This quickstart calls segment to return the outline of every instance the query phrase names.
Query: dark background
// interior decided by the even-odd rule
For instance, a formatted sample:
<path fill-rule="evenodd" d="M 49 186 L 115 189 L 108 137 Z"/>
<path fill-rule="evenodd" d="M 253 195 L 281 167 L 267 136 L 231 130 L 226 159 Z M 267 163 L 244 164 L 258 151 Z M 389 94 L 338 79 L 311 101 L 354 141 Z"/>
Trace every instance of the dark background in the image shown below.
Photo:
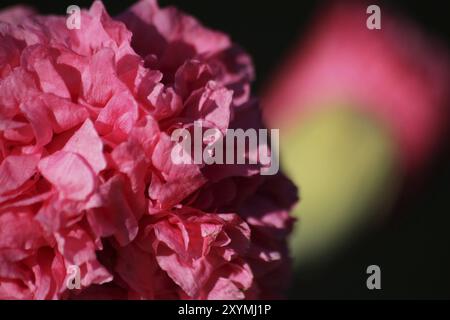
<path fill-rule="evenodd" d="M 306 267 L 299 271 L 289 293 L 289 298 L 369 299 L 374 298 L 401 299 L 450 299 L 450 139 L 445 139 L 445 143 L 426 176 L 422 176 L 421 187 L 416 193 L 404 193 L 388 223 L 381 226 L 368 227 L 359 238 L 322 266 Z M 326 1 L 303 1 L 299 0 L 285 1 L 231 0 L 160 0 L 160 5 L 174 5 L 195 16 L 207 26 L 224 31 L 249 52 L 253 58 L 257 76 L 253 90 L 257 95 L 264 83 L 268 84 L 271 74 L 288 52 L 308 30 L 308 25 L 315 14 L 320 12 Z M 449 39 L 449 8 L 444 1 L 406 1 L 371 1 L 371 4 L 378 4 L 382 10 L 387 7 L 415 21 L 422 28 L 446 41 Z M 40 1 L 19 1 L 32 5 L 43 13 L 65 14 L 67 6 L 74 4 L 88 8 L 93 1 Z M 382 290 L 369 291 L 366 287 L 366 266 L 373 264 L 381 266 L 381 280 Z M 115 15 L 129 6 L 134 1 L 104 1 L 110 15 Z M 17 1 L 0 0 L 0 8 L 17 3 Z"/>

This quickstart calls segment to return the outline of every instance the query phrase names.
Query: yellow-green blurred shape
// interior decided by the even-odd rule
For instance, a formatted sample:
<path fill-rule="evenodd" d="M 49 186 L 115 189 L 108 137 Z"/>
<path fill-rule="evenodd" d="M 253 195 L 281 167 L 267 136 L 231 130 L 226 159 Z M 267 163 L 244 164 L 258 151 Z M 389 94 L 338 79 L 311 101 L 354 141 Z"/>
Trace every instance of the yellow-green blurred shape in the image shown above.
<path fill-rule="evenodd" d="M 301 200 L 293 212 L 298 219 L 291 241 L 292 253 L 296 264 L 311 263 L 330 255 L 343 244 L 359 229 L 373 219 L 373 215 L 382 213 L 384 208 L 389 204 L 398 178 L 395 174 L 395 148 L 387 130 L 368 115 L 362 114 L 355 109 L 341 105 L 333 108 L 324 108 L 305 117 L 294 127 L 281 132 L 280 145 L 282 167 L 300 188 Z"/>

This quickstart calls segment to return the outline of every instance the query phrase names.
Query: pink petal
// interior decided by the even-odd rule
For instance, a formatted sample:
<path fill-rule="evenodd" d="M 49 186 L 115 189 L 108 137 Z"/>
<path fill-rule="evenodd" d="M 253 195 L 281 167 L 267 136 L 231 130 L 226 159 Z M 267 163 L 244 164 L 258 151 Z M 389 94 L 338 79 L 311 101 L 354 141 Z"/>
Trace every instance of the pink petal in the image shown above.
<path fill-rule="evenodd" d="M 36 173 L 37 165 L 39 161 L 40 156 L 36 154 L 32 155 L 23 155 L 17 156 L 11 155 L 4 159 L 0 166 L 0 196 L 6 193 L 14 190 L 18 188 L 22 185 Z"/>
<path fill-rule="evenodd" d="M 107 182 L 101 186 L 99 191 L 101 200 L 101 207 L 92 209 L 87 213 L 88 220 L 94 232 L 100 237 L 107 237 L 113 235 L 117 239 L 118 243 L 124 246 L 134 239 L 137 235 L 138 229 L 137 219 L 138 213 L 135 214 L 124 193 L 127 186 L 122 177 L 118 175 L 112 178 Z"/>
<path fill-rule="evenodd" d="M 66 144 L 62 150 L 75 153 L 81 156 L 88 162 L 95 173 L 97 174 L 101 171 L 106 167 L 106 161 L 103 154 L 103 144 L 94 127 L 93 123 L 88 118 L 84 123 L 74 134 Z"/>
<path fill-rule="evenodd" d="M 79 155 L 71 152 L 63 151 L 59 151 L 39 161 L 39 170 L 46 179 L 51 182 L 64 198 L 79 201 L 86 200 L 94 190 L 95 186 L 95 178 L 94 173 L 87 162 Z"/>

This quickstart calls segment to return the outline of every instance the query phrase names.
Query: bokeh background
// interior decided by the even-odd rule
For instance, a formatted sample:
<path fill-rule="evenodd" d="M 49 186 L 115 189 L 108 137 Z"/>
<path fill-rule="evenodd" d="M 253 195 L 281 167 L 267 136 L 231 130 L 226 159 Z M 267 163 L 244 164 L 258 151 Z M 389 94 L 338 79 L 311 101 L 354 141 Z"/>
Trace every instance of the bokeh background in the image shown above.
<path fill-rule="evenodd" d="M 403 178 L 404 172 L 397 166 L 392 175 L 399 179 L 392 179 L 393 193 L 378 199 L 376 208 L 362 207 L 378 218 L 370 219 L 356 227 L 346 241 L 331 250 L 327 251 L 319 258 L 301 261 L 296 264 L 295 275 L 288 298 L 297 299 L 450 299 L 450 140 L 448 136 L 442 136 L 434 152 L 414 178 Z M 195 16 L 207 26 L 226 32 L 252 56 L 256 71 L 256 79 L 253 89 L 254 94 L 264 96 L 284 62 L 300 47 L 311 32 L 313 23 L 336 2 L 326 1 L 268 1 L 234 0 L 161 0 L 160 5 L 174 5 Z M 449 30 L 448 9 L 444 1 L 405 1 L 374 1 L 369 3 L 379 5 L 382 10 L 382 24 L 385 9 L 414 22 L 417 28 L 439 40 L 448 49 Z M 74 4 L 88 8 L 92 1 L 41 1 L 19 1 L 33 6 L 43 13 L 64 14 L 68 6 Z M 382 290 L 368 290 L 366 286 L 366 267 L 373 264 L 380 265 Z M 111 15 L 118 14 L 134 1 L 104 1 Z M 18 1 L 1 0 L 0 9 Z M 448 93 L 449 83 L 444 83 Z M 301 205 L 298 209 L 301 218 Z"/>

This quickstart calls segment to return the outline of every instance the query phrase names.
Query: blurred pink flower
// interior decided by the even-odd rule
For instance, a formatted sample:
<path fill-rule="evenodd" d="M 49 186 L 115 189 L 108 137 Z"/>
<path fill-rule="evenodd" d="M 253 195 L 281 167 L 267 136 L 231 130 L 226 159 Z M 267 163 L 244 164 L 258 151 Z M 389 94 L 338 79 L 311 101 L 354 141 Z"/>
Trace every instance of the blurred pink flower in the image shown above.
<path fill-rule="evenodd" d="M 195 120 L 203 120 L 206 126 L 220 128 L 261 126 L 258 106 L 250 96 L 250 81 L 254 78 L 250 57 L 231 42 L 226 35 L 205 28 L 193 18 L 173 8 L 160 9 L 155 1 L 140 1 L 116 19 L 108 16 L 101 2 L 96 1 L 89 10 L 81 12 L 81 29 L 67 30 L 65 17 L 32 15 L 29 9 L 16 8 L 0 13 L 0 78 L 0 299 L 114 298 L 153 299 L 157 298 L 232 299 L 278 297 L 287 283 L 289 275 L 289 257 L 285 243 L 293 221 L 288 212 L 297 199 L 296 188 L 282 175 L 262 177 L 253 165 L 173 165 L 169 156 L 173 145 L 169 133 L 178 128 L 191 128 Z M 71 291 L 66 286 L 68 268 L 73 265 L 79 266 L 82 289 Z"/>
<path fill-rule="evenodd" d="M 399 148 L 400 161 L 407 171 L 411 172 L 423 165 L 439 142 L 448 123 L 449 103 L 448 85 L 450 78 L 450 67 L 448 51 L 435 39 L 427 35 L 402 17 L 393 16 L 385 6 L 381 9 L 381 30 L 369 30 L 366 26 L 366 20 L 371 15 L 366 13 L 366 5 L 341 1 L 320 12 L 312 32 L 308 33 L 306 41 L 294 51 L 269 84 L 262 100 L 265 119 L 270 127 L 285 127 L 296 123 L 302 116 L 318 107 L 332 106 L 341 103 L 348 103 L 380 120 L 390 131 Z"/>

